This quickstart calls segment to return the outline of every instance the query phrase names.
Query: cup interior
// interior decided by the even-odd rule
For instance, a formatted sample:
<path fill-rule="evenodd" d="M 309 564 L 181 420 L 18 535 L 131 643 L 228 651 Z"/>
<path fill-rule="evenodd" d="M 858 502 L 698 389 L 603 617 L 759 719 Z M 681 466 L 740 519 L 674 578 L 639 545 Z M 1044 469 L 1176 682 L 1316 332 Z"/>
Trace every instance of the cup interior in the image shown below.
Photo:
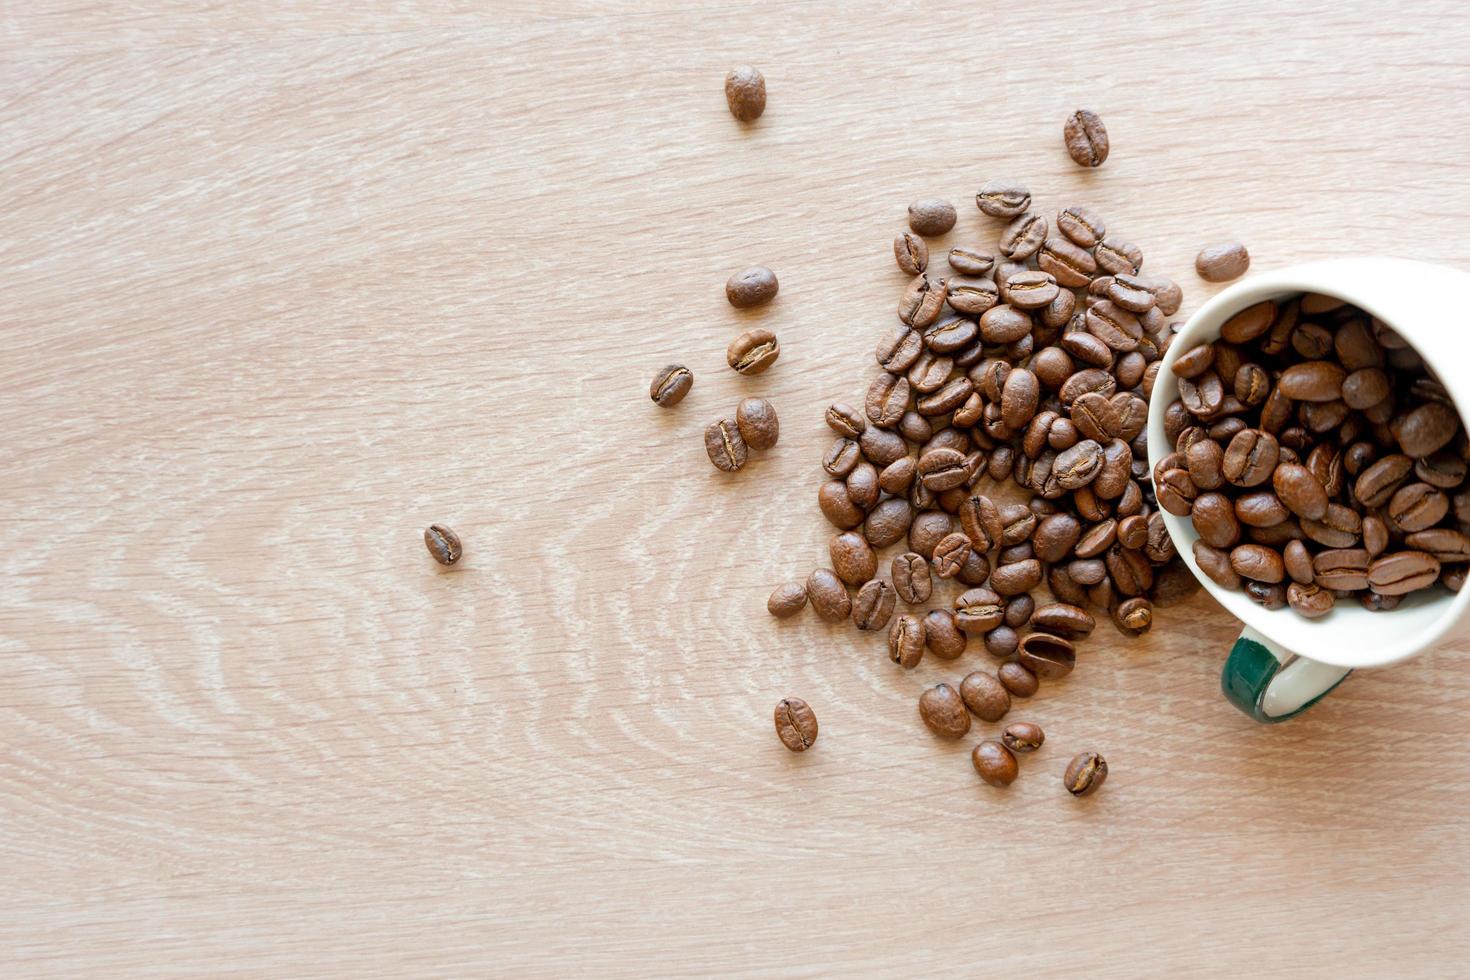
<path fill-rule="evenodd" d="M 1161 515 L 1183 561 L 1217 601 L 1244 623 L 1290 651 L 1321 662 L 1349 668 L 1387 664 L 1416 654 L 1443 637 L 1463 616 L 1470 601 L 1470 586 L 1455 594 L 1439 586 L 1409 594 L 1399 606 L 1388 612 L 1370 612 L 1355 601 L 1339 601 L 1331 612 L 1317 620 L 1306 619 L 1289 608 L 1269 610 L 1252 602 L 1243 592 L 1222 589 L 1200 570 L 1192 551 L 1198 536 L 1189 518 L 1176 516 L 1161 509 Z M 1225 290 L 1205 304 L 1180 331 L 1163 359 L 1150 400 L 1148 423 L 1149 459 L 1151 470 L 1172 448 L 1164 433 L 1164 412 L 1178 395 L 1178 384 L 1171 368 L 1178 356 L 1196 346 L 1218 339 L 1221 326 L 1234 314 L 1260 301 L 1291 298 L 1304 292 L 1322 293 L 1344 299 L 1387 323 L 1413 343 L 1415 331 L 1408 324 L 1395 322 L 1389 310 L 1375 306 L 1372 295 L 1355 295 L 1356 290 L 1342 285 L 1340 276 L 1313 274 L 1314 267 L 1305 267 L 1295 276 L 1291 270 L 1254 277 Z M 1419 353 L 1454 392 L 1447 373 L 1464 366 L 1438 364 L 1417 344 Z M 1464 399 L 1457 399 L 1457 408 L 1464 423 Z"/>

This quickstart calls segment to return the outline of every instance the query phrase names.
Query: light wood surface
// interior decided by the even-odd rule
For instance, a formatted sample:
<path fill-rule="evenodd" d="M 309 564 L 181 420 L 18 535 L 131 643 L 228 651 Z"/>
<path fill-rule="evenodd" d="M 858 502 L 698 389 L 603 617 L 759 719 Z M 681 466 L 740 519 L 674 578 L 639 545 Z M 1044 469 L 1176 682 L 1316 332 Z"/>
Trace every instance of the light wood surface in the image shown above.
<path fill-rule="evenodd" d="M 815 504 L 826 402 L 860 397 L 902 281 L 888 251 L 909 199 L 942 194 L 961 207 L 955 240 L 992 244 L 996 230 L 970 203 L 985 178 L 1022 177 L 1045 209 L 1088 202 L 1187 291 L 1186 314 L 1214 291 L 1192 274 L 1194 251 L 1225 236 L 1247 241 L 1258 269 L 1372 249 L 1470 266 L 1469 23 L 1462 4 L 1164 4 L 764 6 L 658 3 L 29 3 L 0 7 L 0 309 L 5 325 L 0 371 L 0 960 L 7 975 L 458 974 L 645 976 L 717 972 L 782 975 L 1449 975 L 1464 972 L 1470 848 L 1470 639 L 1349 683 L 1306 718 L 1273 730 L 1254 726 L 1219 699 L 1216 675 L 1234 624 L 1206 598 L 1168 611 L 1142 642 L 1100 628 L 1073 676 L 1011 713 L 1044 725 L 1048 742 L 1007 793 L 978 783 L 963 745 L 937 744 L 917 722 L 917 694 L 989 660 L 981 650 L 902 674 L 871 635 L 763 612 L 770 587 L 823 562 L 830 532 Z M 751 392 L 771 398 L 784 422 L 780 445 L 731 478 L 705 461 L 701 428 Z M 1114 150 L 1099 172 L 1077 170 L 1061 147 L 1062 119 L 1081 104 L 1103 115 Z M 777 330 L 785 353 L 767 376 L 743 380 L 723 366 L 726 341 L 754 323 Z M 722 74 L 744 60 L 765 70 L 769 111 L 743 128 L 724 109 Z M 822 724 L 815 750 L 793 757 L 774 738 L 771 708 L 785 694 L 808 699 Z M 776 269 L 783 288 L 771 308 L 740 314 L 723 301 L 724 278 L 754 261 Z M 1105 791 L 1079 804 L 1061 790 L 1067 757 L 1094 747 L 1113 764 Z M 648 403 L 651 372 L 674 359 L 696 372 L 694 393 L 674 412 Z M 452 571 L 431 564 L 419 535 L 434 520 L 459 529 L 467 557 Z"/>

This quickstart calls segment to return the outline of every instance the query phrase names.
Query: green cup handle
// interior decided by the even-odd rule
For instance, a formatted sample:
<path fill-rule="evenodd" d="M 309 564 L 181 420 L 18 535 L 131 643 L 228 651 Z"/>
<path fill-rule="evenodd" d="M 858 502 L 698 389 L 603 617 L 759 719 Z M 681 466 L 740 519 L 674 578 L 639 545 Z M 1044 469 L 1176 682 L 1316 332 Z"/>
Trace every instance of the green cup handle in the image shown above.
<path fill-rule="evenodd" d="M 1231 703 L 1258 722 L 1278 723 L 1298 715 L 1331 692 L 1351 671 L 1292 654 L 1247 626 L 1236 641 L 1222 672 L 1222 690 Z"/>

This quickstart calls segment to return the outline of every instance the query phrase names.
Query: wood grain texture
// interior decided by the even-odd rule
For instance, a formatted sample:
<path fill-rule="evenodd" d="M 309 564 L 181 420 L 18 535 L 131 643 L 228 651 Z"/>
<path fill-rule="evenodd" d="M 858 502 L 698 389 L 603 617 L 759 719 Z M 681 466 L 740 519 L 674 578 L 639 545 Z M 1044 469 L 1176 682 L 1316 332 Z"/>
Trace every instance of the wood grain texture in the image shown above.
<path fill-rule="evenodd" d="M 1122 15 L 1067 0 L 1037 13 L 963 6 L 643 3 L 31 3 L 0 10 L 0 310 L 0 472 L 0 957 L 7 975 L 211 974 L 820 975 L 1261 973 L 1309 975 L 1450 975 L 1464 969 L 1470 788 L 1463 776 L 1470 688 L 1470 638 L 1388 671 L 1359 674 L 1309 716 L 1275 730 L 1256 727 L 1220 701 L 1216 672 L 1235 626 L 1206 598 L 1167 612 L 1142 642 L 1099 630 L 1076 673 L 1012 714 L 1044 724 L 1048 742 L 1007 793 L 978 783 L 963 745 L 936 745 L 916 719 L 918 692 L 989 658 L 896 672 L 874 639 L 804 617 L 776 624 L 762 610 L 769 588 L 823 560 L 829 531 L 815 505 L 826 402 L 860 395 L 901 284 L 888 249 L 911 198 L 943 194 L 962 206 L 954 241 L 991 242 L 996 229 L 967 204 L 985 178 L 1023 177 L 1046 209 L 1085 201 L 1186 288 L 1188 313 L 1214 291 L 1192 274 L 1194 251 L 1226 235 L 1248 242 L 1258 269 L 1373 249 L 1470 265 L 1470 82 L 1464 5 L 1426 2 L 1402 17 L 1378 3 L 1142 4 Z M 704 460 L 701 428 L 749 392 L 770 397 L 784 420 L 781 444 L 730 478 Z M 1099 172 L 1080 172 L 1062 152 L 1061 121 L 1081 103 L 1107 120 L 1113 155 Z M 737 126 L 723 107 L 722 74 L 742 60 L 764 68 L 770 108 L 755 126 Z M 756 322 L 781 334 L 783 359 L 757 380 L 722 365 L 728 338 Z M 822 722 L 815 750 L 792 757 L 772 734 L 771 706 L 785 694 L 808 699 Z M 783 287 L 773 307 L 737 314 L 722 299 L 726 275 L 755 261 L 776 269 Z M 1114 770 L 1105 791 L 1079 805 L 1059 785 L 1067 756 L 1103 750 Z M 673 359 L 692 366 L 697 385 L 677 411 L 656 411 L 645 395 L 652 370 Z M 434 520 L 460 531 L 467 557 L 452 571 L 431 564 L 419 535 Z"/>

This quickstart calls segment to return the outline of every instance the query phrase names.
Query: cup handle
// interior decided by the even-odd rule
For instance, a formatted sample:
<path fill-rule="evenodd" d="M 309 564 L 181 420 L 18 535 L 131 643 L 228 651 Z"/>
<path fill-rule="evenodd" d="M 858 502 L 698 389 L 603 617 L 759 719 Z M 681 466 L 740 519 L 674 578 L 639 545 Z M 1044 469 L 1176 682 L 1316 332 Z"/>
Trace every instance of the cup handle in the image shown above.
<path fill-rule="evenodd" d="M 1240 710 L 1258 722 L 1270 724 L 1284 721 L 1301 713 L 1331 692 L 1350 673 L 1350 669 L 1332 666 L 1291 653 L 1249 627 L 1245 627 L 1234 645 L 1222 671 L 1221 686 L 1226 698 Z"/>

